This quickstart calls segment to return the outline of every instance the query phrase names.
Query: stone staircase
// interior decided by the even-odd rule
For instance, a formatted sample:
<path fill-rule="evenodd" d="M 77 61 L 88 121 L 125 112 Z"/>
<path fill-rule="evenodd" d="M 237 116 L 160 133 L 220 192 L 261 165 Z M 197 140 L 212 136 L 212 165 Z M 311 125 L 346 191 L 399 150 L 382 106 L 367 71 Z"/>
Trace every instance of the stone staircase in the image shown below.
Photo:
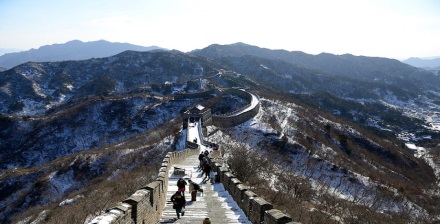
<path fill-rule="evenodd" d="M 208 217 L 211 221 L 212 224 L 217 223 L 251 223 L 243 212 L 232 198 L 230 194 L 226 191 L 221 183 L 213 183 L 210 181 L 202 182 L 202 172 L 196 170 L 199 163 L 198 156 L 190 156 L 181 162 L 172 166 L 185 169 L 185 175 L 173 175 L 174 168 L 169 169 L 169 177 L 167 194 L 166 198 L 167 202 L 161 216 L 160 223 L 198 223 L 202 224 L 204 219 Z M 178 219 L 175 211 L 172 207 L 170 200 L 171 197 L 177 190 L 176 182 L 182 176 L 186 181 L 190 179 L 194 182 L 199 184 L 204 191 L 203 194 L 197 192 L 197 201 L 191 202 L 191 197 L 187 187 L 185 194 L 187 202 L 185 214 Z"/>

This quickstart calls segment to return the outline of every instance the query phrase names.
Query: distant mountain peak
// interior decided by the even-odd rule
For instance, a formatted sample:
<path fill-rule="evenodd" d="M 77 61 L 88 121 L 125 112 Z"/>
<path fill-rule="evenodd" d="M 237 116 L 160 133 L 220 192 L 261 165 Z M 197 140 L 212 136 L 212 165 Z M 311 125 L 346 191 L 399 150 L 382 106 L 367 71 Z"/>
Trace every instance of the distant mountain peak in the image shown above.
<path fill-rule="evenodd" d="M 67 42 L 64 44 L 78 43 L 85 43 L 79 40 L 72 40 Z M 103 40 L 98 40 L 97 42 L 101 41 L 105 41 Z"/>
<path fill-rule="evenodd" d="M 415 67 L 424 68 L 433 68 L 440 67 L 440 57 L 434 58 L 424 58 L 412 57 L 407 59 L 402 61 L 402 62 L 410 65 Z"/>
<path fill-rule="evenodd" d="M 38 48 L 20 52 L 7 54 L 0 56 L 0 67 L 8 68 L 8 69 L 29 61 L 40 62 L 49 62 L 73 60 L 84 60 L 94 58 L 100 58 L 112 56 L 128 50 L 137 51 L 166 50 L 166 49 L 155 46 L 146 47 L 127 43 L 110 42 L 105 40 L 101 40 L 85 42 L 78 40 L 72 40 L 65 43 L 59 44 L 45 45 Z"/>
<path fill-rule="evenodd" d="M 241 42 L 237 42 L 233 44 L 230 45 L 241 46 L 252 46 L 255 47 L 252 45 Z"/>

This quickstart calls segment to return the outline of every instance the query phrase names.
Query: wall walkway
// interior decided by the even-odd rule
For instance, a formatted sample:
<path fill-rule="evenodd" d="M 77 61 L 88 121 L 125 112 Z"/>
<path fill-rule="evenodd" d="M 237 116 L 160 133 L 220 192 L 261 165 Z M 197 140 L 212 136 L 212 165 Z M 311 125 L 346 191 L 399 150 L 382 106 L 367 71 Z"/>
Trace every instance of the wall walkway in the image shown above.
<path fill-rule="evenodd" d="M 247 218 L 243 211 L 239 207 L 232 197 L 223 187 L 222 183 L 211 183 L 211 181 L 203 182 L 202 172 L 197 170 L 197 166 L 199 162 L 198 156 L 191 156 L 173 166 L 185 169 L 185 175 L 173 175 L 173 168 L 169 172 L 169 182 L 167 194 L 167 200 L 159 223 L 189 223 L 203 223 L 204 218 L 209 217 L 212 223 L 251 223 Z M 190 179 L 194 182 L 200 184 L 200 185 L 204 191 L 203 195 L 197 192 L 197 199 L 195 202 L 191 202 L 190 193 L 187 186 L 185 196 L 187 202 L 185 215 L 178 219 L 170 201 L 171 196 L 177 191 L 177 180 L 182 176 L 186 181 Z"/>

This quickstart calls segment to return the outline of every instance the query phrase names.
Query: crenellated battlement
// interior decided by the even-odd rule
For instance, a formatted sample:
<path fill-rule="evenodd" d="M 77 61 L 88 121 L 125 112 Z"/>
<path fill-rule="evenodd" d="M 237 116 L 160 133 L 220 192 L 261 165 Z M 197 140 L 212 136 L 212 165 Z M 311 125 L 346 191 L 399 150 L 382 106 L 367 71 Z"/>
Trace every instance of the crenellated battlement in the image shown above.
<path fill-rule="evenodd" d="M 156 180 L 150 183 L 138 190 L 125 200 L 106 210 L 106 212 L 93 219 L 89 224 L 107 223 L 111 224 L 154 223 L 158 223 L 163 209 L 167 200 L 166 195 L 168 184 L 168 172 L 174 164 L 177 164 L 189 156 L 198 155 L 199 151 L 194 149 L 186 149 L 182 151 L 169 152 L 164 158 Z"/>
<path fill-rule="evenodd" d="M 292 218 L 288 215 L 274 208 L 273 205 L 268 202 L 262 197 L 259 196 L 250 190 L 251 188 L 243 184 L 232 174 L 227 166 L 223 166 L 221 162 L 215 158 L 210 155 L 209 158 L 209 163 L 213 170 L 216 175 L 216 181 L 221 182 L 223 186 L 230 194 L 239 207 L 242 209 L 248 218 L 252 223 L 277 224 L 287 224 L 285 223 L 293 224 Z"/>

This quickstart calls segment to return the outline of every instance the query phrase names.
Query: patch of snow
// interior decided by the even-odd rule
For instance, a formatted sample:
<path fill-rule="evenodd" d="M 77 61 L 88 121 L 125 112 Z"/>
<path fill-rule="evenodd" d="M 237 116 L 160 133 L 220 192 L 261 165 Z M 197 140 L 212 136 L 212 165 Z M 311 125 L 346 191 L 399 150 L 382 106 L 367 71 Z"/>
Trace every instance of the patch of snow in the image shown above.
<path fill-rule="evenodd" d="M 66 95 L 62 94 L 61 93 L 59 98 L 58 101 L 53 101 L 48 104 L 45 106 L 46 110 L 47 110 L 55 106 L 59 105 L 65 101 L 66 97 Z"/>
<path fill-rule="evenodd" d="M 333 109 L 332 114 L 337 115 L 341 115 L 341 111 L 339 110 L 334 110 Z"/>
<path fill-rule="evenodd" d="M 11 89 L 11 82 L 7 82 L 7 83 L 0 87 L 0 91 L 4 93 L 9 96 L 13 95 L 12 94 Z"/>
<path fill-rule="evenodd" d="M 91 221 L 88 223 L 101 224 L 109 224 L 114 223 L 118 216 L 116 214 L 110 213 L 105 213 L 101 215 L 96 217 Z"/>
<path fill-rule="evenodd" d="M 183 85 L 179 86 L 174 86 L 173 89 L 173 93 L 176 93 L 184 91 L 185 87 L 186 89 L 187 84 L 185 82 Z"/>
<path fill-rule="evenodd" d="M 125 89 L 124 82 L 118 81 L 116 84 L 116 88 L 115 89 L 116 91 L 120 91 Z"/>
<path fill-rule="evenodd" d="M 74 86 L 71 84 L 65 84 L 65 87 L 71 91 L 73 90 Z"/>
<path fill-rule="evenodd" d="M 265 69 L 270 70 L 269 67 L 266 66 L 262 64 L 259 65 Z"/>
<path fill-rule="evenodd" d="M 69 171 L 63 174 L 57 175 L 53 173 L 50 174 L 48 178 L 50 181 L 51 185 L 55 191 L 55 192 L 52 193 L 59 195 L 57 196 L 62 197 L 65 192 L 70 188 L 73 186 L 74 181 L 74 177 L 73 170 L 69 170 Z"/>
<path fill-rule="evenodd" d="M 50 210 L 43 210 L 43 211 L 39 213 L 36 219 L 29 224 L 38 224 L 42 223 L 45 219 L 49 211 Z"/>
<path fill-rule="evenodd" d="M 210 82 L 206 79 L 200 79 L 200 87 L 201 89 L 205 89 L 206 90 L 209 83 Z"/>
<path fill-rule="evenodd" d="M 200 121 L 195 121 L 197 122 L 188 122 L 187 135 L 187 141 L 194 142 L 198 143 L 199 145 L 203 145 L 203 138 L 201 128 Z"/>
<path fill-rule="evenodd" d="M 60 207 L 73 204 L 79 199 L 84 198 L 84 195 L 78 195 L 74 197 L 75 198 L 67 199 L 65 200 L 60 203 L 59 202 L 59 207 Z"/>
<path fill-rule="evenodd" d="M 419 147 L 417 146 L 413 143 L 408 142 L 404 144 L 406 145 L 406 146 L 413 151 L 415 157 L 420 158 L 424 156 L 425 156 L 426 152 L 426 149 L 423 147 Z"/>
<path fill-rule="evenodd" d="M 35 82 L 33 82 L 32 85 L 32 87 L 35 93 L 40 96 L 44 98 L 48 97 L 46 96 L 48 95 L 46 95 L 39 90 L 41 89 L 39 84 Z"/>
<path fill-rule="evenodd" d="M 24 106 L 22 111 L 17 114 L 20 115 L 27 115 L 31 116 L 39 114 L 44 112 L 46 110 L 44 109 L 45 105 L 43 103 L 34 101 L 34 100 L 29 99 L 25 99 L 21 102 L 23 102 Z"/>

